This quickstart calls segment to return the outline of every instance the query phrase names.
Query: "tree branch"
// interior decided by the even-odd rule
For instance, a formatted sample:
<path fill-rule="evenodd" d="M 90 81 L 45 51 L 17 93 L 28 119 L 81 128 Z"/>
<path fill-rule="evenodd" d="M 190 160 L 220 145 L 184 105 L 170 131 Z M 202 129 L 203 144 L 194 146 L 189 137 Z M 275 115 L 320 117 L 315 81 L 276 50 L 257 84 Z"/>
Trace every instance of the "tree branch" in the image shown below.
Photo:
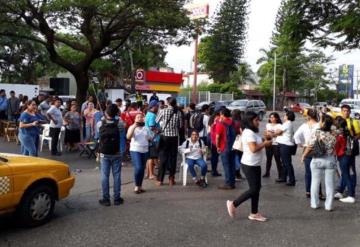
<path fill-rule="evenodd" d="M 0 32 L 0 36 L 11 37 L 22 39 L 29 40 L 39 43 L 45 46 L 48 44 L 45 41 L 38 39 L 34 37 L 23 35 L 13 33 L 5 32 Z"/>

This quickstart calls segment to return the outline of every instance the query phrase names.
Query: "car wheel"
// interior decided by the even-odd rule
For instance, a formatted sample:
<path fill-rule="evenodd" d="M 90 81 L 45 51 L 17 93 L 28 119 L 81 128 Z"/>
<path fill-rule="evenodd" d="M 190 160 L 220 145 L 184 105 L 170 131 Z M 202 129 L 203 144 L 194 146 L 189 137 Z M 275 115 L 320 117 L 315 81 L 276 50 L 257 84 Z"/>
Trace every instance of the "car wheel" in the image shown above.
<path fill-rule="evenodd" d="M 55 202 L 55 193 L 51 187 L 46 185 L 39 185 L 27 191 L 22 200 L 17 212 L 20 220 L 23 225 L 28 226 L 38 226 L 43 224 L 49 221 L 53 214 Z"/>

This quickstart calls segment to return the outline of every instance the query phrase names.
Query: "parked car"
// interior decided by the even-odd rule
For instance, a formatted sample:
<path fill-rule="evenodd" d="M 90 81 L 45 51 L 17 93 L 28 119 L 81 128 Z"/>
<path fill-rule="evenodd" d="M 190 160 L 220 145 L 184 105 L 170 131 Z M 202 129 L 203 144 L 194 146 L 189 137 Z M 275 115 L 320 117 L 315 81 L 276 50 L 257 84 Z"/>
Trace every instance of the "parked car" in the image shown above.
<path fill-rule="evenodd" d="M 201 110 L 202 106 L 206 104 L 209 105 L 213 102 L 205 101 L 204 101 L 199 103 L 196 105 L 196 110 Z"/>
<path fill-rule="evenodd" d="M 305 108 L 312 108 L 312 106 L 310 104 L 306 103 L 296 103 L 291 105 L 290 106 L 290 110 L 294 112 L 297 112 L 302 113 Z"/>
<path fill-rule="evenodd" d="M 223 101 L 218 101 L 219 103 L 225 105 L 225 106 L 229 106 L 233 101 L 234 100 L 227 100 Z"/>
<path fill-rule="evenodd" d="M 241 111 L 242 115 L 249 111 L 253 111 L 257 113 L 259 116 L 259 117 L 261 121 L 264 117 L 266 113 L 266 107 L 263 101 L 259 100 L 236 100 L 229 104 L 228 108 L 231 110 L 235 110 L 236 109 Z"/>
<path fill-rule="evenodd" d="M 328 103 L 326 102 L 316 102 L 313 104 L 313 108 L 316 110 L 320 110 L 320 108 L 324 107 L 324 105 L 328 106 Z"/>
<path fill-rule="evenodd" d="M 211 113 L 215 111 L 215 109 L 218 109 L 222 107 L 227 107 L 227 102 L 221 101 L 213 101 L 209 102 L 207 101 L 203 101 L 205 102 L 201 102 L 196 105 L 196 110 L 201 110 L 202 106 L 206 104 L 210 105 L 209 106 L 210 111 Z"/>
<path fill-rule="evenodd" d="M 0 153 L 0 215 L 6 213 L 15 212 L 17 217 L 24 226 L 37 226 L 48 222 L 52 217 L 56 200 L 62 199 L 68 196 L 74 184 L 75 179 L 70 172 L 69 166 L 62 162 L 40 158 L 11 154 Z"/>

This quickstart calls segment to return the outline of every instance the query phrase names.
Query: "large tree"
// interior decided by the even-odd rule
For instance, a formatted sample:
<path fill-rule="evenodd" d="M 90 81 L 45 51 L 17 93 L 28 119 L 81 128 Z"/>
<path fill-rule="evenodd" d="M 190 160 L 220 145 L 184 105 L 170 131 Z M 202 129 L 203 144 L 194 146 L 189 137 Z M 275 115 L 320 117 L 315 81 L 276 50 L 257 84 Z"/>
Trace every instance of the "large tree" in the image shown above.
<path fill-rule="evenodd" d="M 202 39 L 199 48 L 199 62 L 204 65 L 204 68 L 216 82 L 224 83 L 229 81 L 231 73 L 238 70 L 244 51 L 246 37 L 248 8 L 248 0 L 224 0 L 221 5 L 220 8 L 215 17 L 209 31 L 209 36 Z"/>
<path fill-rule="evenodd" d="M 296 7 L 304 13 L 303 20 L 303 28 L 296 31 L 302 35 L 304 35 L 312 41 L 321 46 L 331 46 L 339 50 L 354 49 L 360 48 L 360 4 L 358 0 L 329 0 L 323 1 L 304 0 L 296 2 Z"/>
<path fill-rule="evenodd" d="M 183 7 L 186 0 L 154 0 L 150 1 L 144 0 L 66 0 L 0 0 L 0 35 L 10 37 L 22 38 L 35 42 L 44 46 L 49 54 L 51 61 L 67 70 L 73 74 L 77 83 L 77 97 L 80 101 L 84 101 L 89 84 L 89 78 L 88 71 L 93 61 L 99 58 L 107 57 L 123 46 L 132 35 L 140 35 L 150 42 L 165 44 L 172 43 L 182 43 L 185 37 L 178 31 L 187 29 L 190 25 L 186 10 Z M 59 49 L 64 46 L 80 54 L 75 60 L 68 60 L 59 53 Z M 32 31 L 26 34 L 17 32 L 19 27 L 27 27 Z"/>

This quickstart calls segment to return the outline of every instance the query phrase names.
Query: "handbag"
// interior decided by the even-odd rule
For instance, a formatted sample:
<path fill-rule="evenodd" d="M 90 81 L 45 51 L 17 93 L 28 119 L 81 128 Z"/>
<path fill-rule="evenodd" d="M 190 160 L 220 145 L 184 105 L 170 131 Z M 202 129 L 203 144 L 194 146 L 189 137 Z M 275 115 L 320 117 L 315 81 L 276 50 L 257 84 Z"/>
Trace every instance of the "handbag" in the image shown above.
<path fill-rule="evenodd" d="M 232 147 L 233 150 L 241 151 L 242 153 L 243 149 L 242 140 L 241 135 L 237 135 Z"/>
<path fill-rule="evenodd" d="M 326 153 L 326 146 L 324 142 L 320 139 L 319 131 L 316 131 L 315 136 L 316 134 L 316 139 L 312 148 L 312 151 L 310 152 L 310 156 L 315 157 L 320 157 L 325 155 Z"/>

